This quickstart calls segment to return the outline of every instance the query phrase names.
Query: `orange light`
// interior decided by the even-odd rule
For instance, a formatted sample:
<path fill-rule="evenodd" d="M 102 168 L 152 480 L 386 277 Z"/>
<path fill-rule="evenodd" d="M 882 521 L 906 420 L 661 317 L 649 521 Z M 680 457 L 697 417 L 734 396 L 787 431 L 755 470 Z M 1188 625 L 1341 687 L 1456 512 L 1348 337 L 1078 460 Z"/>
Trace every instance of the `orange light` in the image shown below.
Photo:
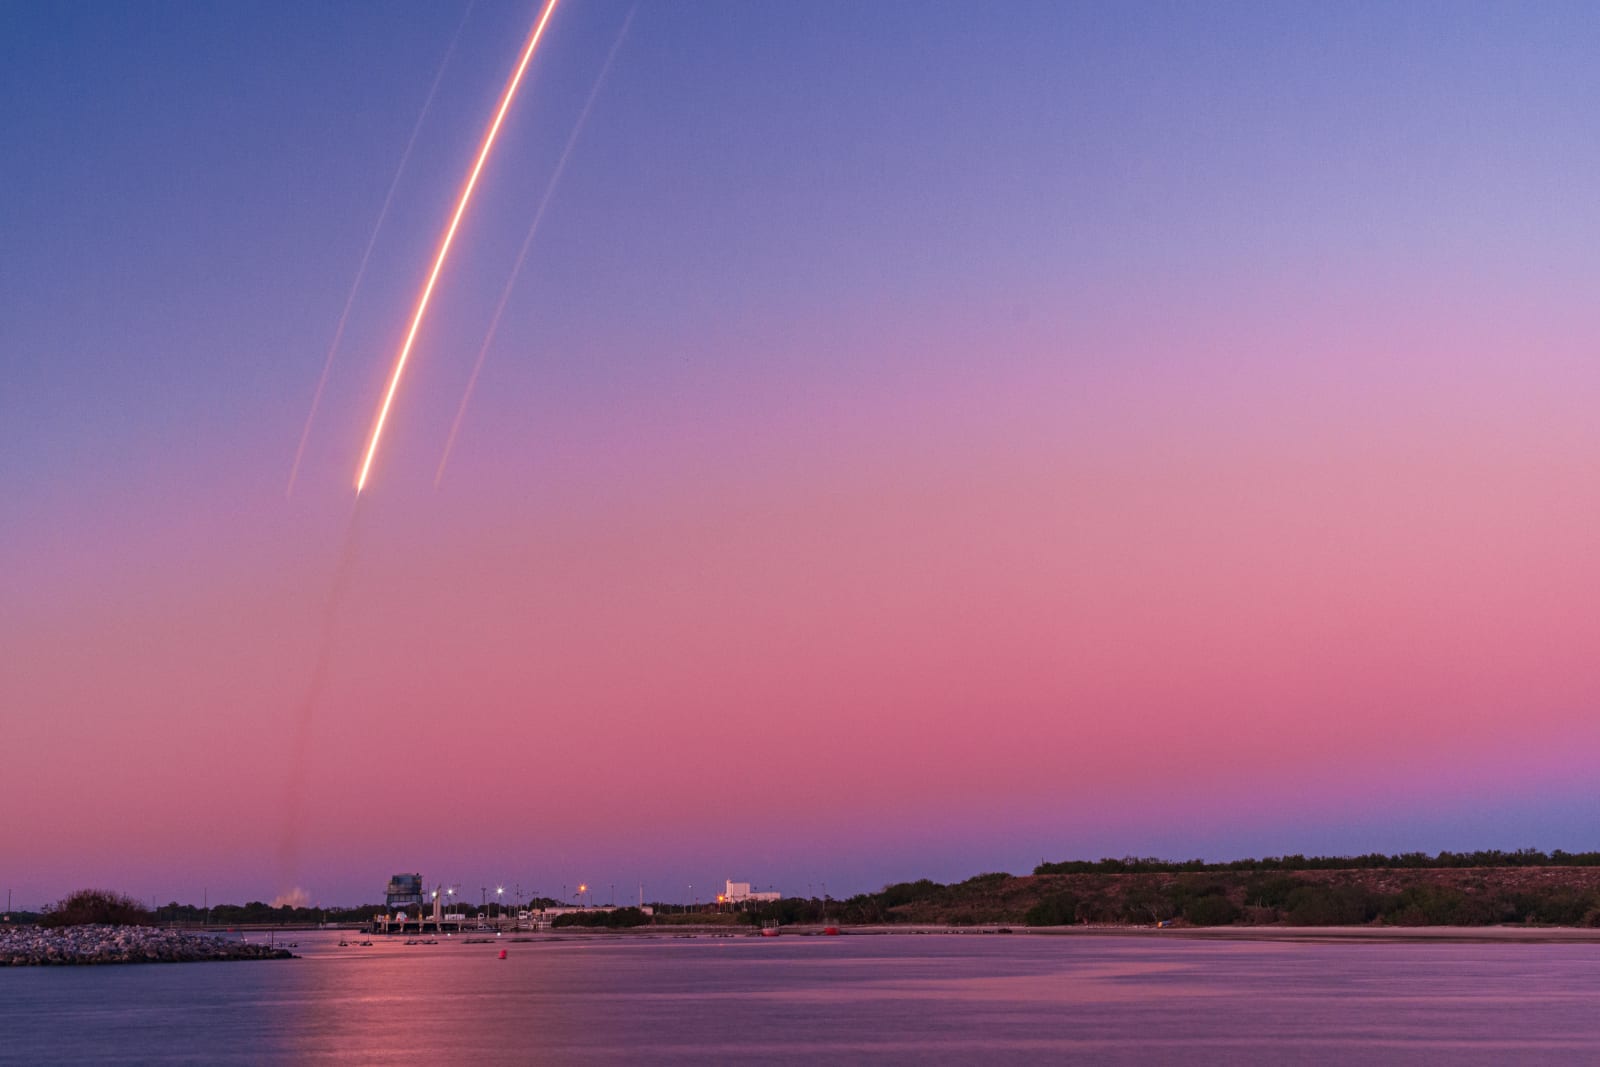
<path fill-rule="evenodd" d="M 558 0 L 549 0 L 532 32 L 503 94 L 499 108 L 486 134 L 477 157 L 460 195 L 455 211 L 439 247 L 430 273 L 424 286 L 378 413 L 367 450 L 356 480 L 356 490 L 359 495 L 366 483 L 384 426 L 406 363 L 436 283 L 459 225 L 504 118 Z"/>

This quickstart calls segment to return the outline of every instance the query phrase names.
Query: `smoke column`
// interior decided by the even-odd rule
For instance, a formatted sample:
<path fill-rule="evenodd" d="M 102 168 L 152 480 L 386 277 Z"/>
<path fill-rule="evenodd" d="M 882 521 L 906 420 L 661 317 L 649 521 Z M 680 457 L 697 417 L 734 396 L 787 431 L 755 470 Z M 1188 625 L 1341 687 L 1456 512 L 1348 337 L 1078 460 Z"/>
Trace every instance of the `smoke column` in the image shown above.
<path fill-rule="evenodd" d="M 529 63 L 558 1 L 549 0 L 530 35 L 519 61 L 505 89 L 498 109 L 486 133 L 480 150 L 460 195 L 456 209 L 438 249 L 433 266 L 420 296 L 410 326 L 399 354 L 373 428 L 370 442 L 356 478 L 356 493 L 360 493 L 365 486 L 384 426 L 408 358 L 437 280 L 489 153 Z"/>
<path fill-rule="evenodd" d="M 316 659 L 304 693 L 294 717 L 288 761 L 289 766 L 283 835 L 279 850 L 281 884 L 286 892 L 295 891 L 307 774 L 315 711 L 328 677 L 339 614 L 354 566 L 358 543 L 360 509 L 358 497 L 347 527 L 329 592 L 324 604 L 319 626 Z"/>
<path fill-rule="evenodd" d="M 512 271 L 501 294 L 450 429 L 436 473 L 433 487 L 438 488 L 458 434 L 460 426 L 507 303 L 575 144 L 584 128 L 593 105 L 605 82 L 617 53 L 637 12 L 637 3 L 630 11 L 604 63 L 601 71 L 581 111 L 539 204 Z"/>
<path fill-rule="evenodd" d="M 391 377 L 356 484 L 357 494 L 323 611 L 319 631 L 316 658 L 305 691 L 294 716 L 283 834 L 278 851 L 282 880 L 286 888 L 294 885 L 298 865 L 307 774 L 315 710 L 328 679 L 338 618 L 353 569 L 359 540 L 360 498 L 401 374 L 453 239 L 493 143 L 558 0 L 549 0 L 533 29 L 503 94 L 438 250 Z"/>
<path fill-rule="evenodd" d="M 286 499 L 291 497 L 314 420 L 352 307 L 377 239 L 390 208 L 394 195 L 432 103 L 476 0 L 467 7 L 448 47 L 399 162 L 365 249 L 339 318 L 312 400 L 310 409 L 295 454 L 286 489 Z"/>

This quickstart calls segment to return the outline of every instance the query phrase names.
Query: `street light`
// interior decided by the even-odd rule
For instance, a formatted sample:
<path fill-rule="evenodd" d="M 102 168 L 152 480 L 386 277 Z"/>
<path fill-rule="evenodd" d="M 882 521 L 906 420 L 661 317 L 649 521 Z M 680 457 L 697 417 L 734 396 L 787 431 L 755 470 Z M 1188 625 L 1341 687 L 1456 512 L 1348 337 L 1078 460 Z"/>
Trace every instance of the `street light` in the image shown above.
<path fill-rule="evenodd" d="M 579 900 L 580 906 L 584 906 L 582 900 L 583 895 L 588 891 L 588 887 L 586 883 L 581 883 L 578 888 Z"/>
<path fill-rule="evenodd" d="M 504 886 L 496 887 L 497 899 L 496 918 L 498 919 L 503 912 L 503 902 Z"/>

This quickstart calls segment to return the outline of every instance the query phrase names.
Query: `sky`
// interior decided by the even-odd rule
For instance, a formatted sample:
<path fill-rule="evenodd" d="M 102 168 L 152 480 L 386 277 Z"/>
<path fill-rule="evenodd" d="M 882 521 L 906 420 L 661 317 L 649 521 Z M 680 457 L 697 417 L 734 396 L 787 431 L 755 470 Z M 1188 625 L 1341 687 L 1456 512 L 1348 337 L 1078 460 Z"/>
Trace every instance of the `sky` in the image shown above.
<path fill-rule="evenodd" d="M 1128 853 L 1176 858 L 1487 848 L 1600 849 L 1591 755 L 1599 741 L 1599 305 L 1599 10 L 1588 4 L 774 3 L 562 0 L 508 114 L 437 285 L 364 492 L 354 475 L 434 250 L 538 7 L 517 2 L 0 4 L 0 845 L 0 885 L 29 907 L 91 884 L 165 900 L 371 902 L 399 870 L 437 884 L 706 900 L 726 878 L 804 896 Z M 549 203 L 489 348 L 483 342 L 538 206 Z M 308 432 L 313 396 L 369 240 L 372 247 Z"/>

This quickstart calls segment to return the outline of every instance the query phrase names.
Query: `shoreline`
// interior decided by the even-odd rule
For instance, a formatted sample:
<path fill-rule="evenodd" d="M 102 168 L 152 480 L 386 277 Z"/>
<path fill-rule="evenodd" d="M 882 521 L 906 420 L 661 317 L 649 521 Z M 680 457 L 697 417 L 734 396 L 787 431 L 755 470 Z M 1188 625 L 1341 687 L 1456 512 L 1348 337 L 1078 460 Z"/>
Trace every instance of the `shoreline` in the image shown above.
<path fill-rule="evenodd" d="M 1080 925 L 1041 927 L 1001 924 L 958 926 L 936 924 L 838 925 L 839 936 L 975 936 L 1106 937 L 1224 941 L 1345 942 L 1440 942 L 1600 944 L 1600 928 L 1510 925 L 1475 927 L 1427 926 L 1266 926 L 1169 927 L 1109 925 Z M 624 930 L 562 930 L 559 935 L 671 937 L 676 936 L 760 936 L 759 929 L 709 925 L 656 927 L 645 926 Z M 825 937 L 823 924 L 808 923 L 781 926 L 782 936 Z"/>
<path fill-rule="evenodd" d="M 1089 925 L 1030 927 L 990 924 L 970 927 L 897 925 L 841 927 L 842 935 L 1008 935 L 1059 937 L 1117 937 L 1167 939 L 1235 941 L 1391 942 L 1414 941 L 1505 943 L 1600 943 L 1600 928 L 1505 926 L 1469 927 L 1426 926 L 1405 927 L 1399 926 L 1260 926 L 1176 927 Z M 782 928 L 805 936 L 820 935 L 821 927 L 794 926 Z"/>
<path fill-rule="evenodd" d="M 1000 924 L 957 926 L 938 924 L 890 924 L 830 925 L 838 930 L 837 936 L 962 936 L 1101 937 L 1258 942 L 1436 942 L 1600 944 L 1600 928 L 1508 925 L 1476 927 L 1442 926 L 1278 926 L 1159 927 L 1144 925 L 1080 925 L 1041 927 Z M 747 926 L 674 924 L 621 929 L 571 928 L 553 931 L 520 931 L 518 935 L 540 941 L 625 938 L 631 937 L 647 939 L 760 937 L 761 930 Z M 781 926 L 781 937 L 830 937 L 820 922 Z"/>
<path fill-rule="evenodd" d="M 178 963 L 284 959 L 297 958 L 288 950 L 213 936 L 175 931 L 159 927 L 88 925 L 56 928 L 16 927 L 0 930 L 0 967 L 53 966 L 90 966 L 153 963 Z"/>

